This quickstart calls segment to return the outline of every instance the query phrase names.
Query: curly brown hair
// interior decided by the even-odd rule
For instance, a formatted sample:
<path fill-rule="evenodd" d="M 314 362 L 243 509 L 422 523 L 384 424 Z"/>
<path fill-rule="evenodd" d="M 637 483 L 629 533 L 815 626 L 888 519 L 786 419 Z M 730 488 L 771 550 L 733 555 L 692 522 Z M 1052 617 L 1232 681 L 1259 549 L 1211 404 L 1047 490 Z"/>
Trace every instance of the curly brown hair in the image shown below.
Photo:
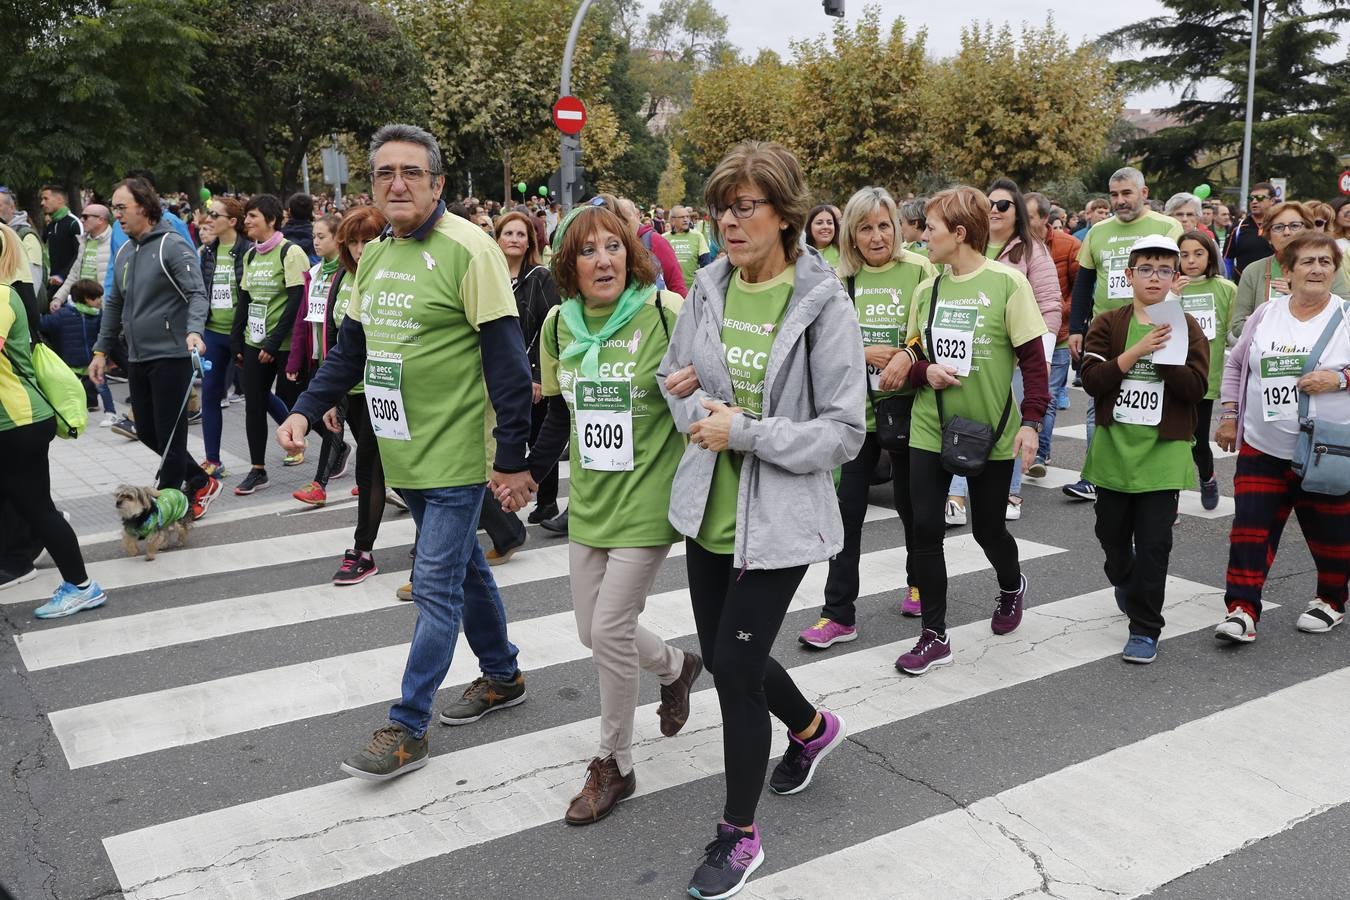
<path fill-rule="evenodd" d="M 581 296 L 577 267 L 577 260 L 585 245 L 603 230 L 621 239 L 625 252 L 625 288 L 634 284 L 656 284 L 657 272 L 653 258 L 615 212 L 603 207 L 588 207 L 581 212 L 569 223 L 560 246 L 550 262 L 555 281 L 562 296 L 566 298 Z"/>

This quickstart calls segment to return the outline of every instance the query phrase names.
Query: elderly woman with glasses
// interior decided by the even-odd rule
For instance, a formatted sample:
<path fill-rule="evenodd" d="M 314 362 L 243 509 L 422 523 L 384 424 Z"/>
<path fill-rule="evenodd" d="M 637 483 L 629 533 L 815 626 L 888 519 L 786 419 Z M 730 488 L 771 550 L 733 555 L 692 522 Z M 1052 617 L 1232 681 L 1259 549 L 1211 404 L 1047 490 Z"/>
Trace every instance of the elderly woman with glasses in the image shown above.
<path fill-rule="evenodd" d="M 1288 273 L 1282 269 L 1279 257 L 1282 249 L 1299 235 L 1316 230 L 1313 212 L 1309 205 L 1291 201 L 1278 204 L 1268 210 L 1263 223 L 1263 233 L 1274 249 L 1273 254 L 1249 264 L 1242 272 L 1232 312 L 1229 341 L 1231 346 L 1241 336 L 1245 322 L 1259 305 L 1273 299 L 1289 297 L 1291 288 Z M 1345 270 L 1341 268 L 1337 273 L 1331 288 L 1332 293 L 1343 298 L 1350 298 L 1350 281 Z"/>

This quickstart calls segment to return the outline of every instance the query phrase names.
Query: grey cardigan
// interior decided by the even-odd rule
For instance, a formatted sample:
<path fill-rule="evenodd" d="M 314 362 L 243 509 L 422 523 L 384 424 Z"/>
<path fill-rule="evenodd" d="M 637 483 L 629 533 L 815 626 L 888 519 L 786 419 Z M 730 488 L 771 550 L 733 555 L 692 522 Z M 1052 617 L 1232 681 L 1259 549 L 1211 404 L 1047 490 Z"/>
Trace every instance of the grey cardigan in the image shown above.
<path fill-rule="evenodd" d="M 843 546 L 843 530 L 831 470 L 857 456 L 865 437 L 865 369 L 861 334 L 853 305 L 833 271 L 816 254 L 802 253 L 795 262 L 794 288 L 765 368 L 763 419 L 738 414 L 734 419 L 728 446 L 744 454 L 740 473 L 734 561 L 736 568 L 779 569 L 822 561 L 835 555 Z M 699 270 L 680 313 L 658 375 L 678 430 L 687 433 L 691 424 L 707 416 L 700 402 L 707 397 L 734 404 L 734 393 L 721 339 L 726 294 L 734 269 L 724 257 Z M 682 535 L 697 537 L 710 491 L 717 454 L 689 443 L 679 464 L 672 488 L 669 520 Z M 701 387 L 682 400 L 665 392 L 664 377 L 693 363 Z"/>
<path fill-rule="evenodd" d="M 139 238 L 130 238 L 121 246 L 113 263 L 114 271 L 111 291 L 105 299 L 100 333 L 93 349 L 107 353 L 112 349 L 120 333 L 125 332 L 130 362 L 142 362 L 162 358 L 188 357 L 186 338 L 189 333 L 202 333 L 209 311 L 209 298 L 204 285 L 197 253 L 174 229 L 167 220 L 162 220 Z"/>

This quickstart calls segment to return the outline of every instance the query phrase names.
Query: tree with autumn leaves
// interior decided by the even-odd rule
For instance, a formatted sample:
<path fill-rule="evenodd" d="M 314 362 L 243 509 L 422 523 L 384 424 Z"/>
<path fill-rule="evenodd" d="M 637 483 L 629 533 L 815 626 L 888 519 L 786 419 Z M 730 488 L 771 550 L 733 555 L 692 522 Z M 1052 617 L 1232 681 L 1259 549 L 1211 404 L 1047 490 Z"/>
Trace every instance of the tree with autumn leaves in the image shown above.
<path fill-rule="evenodd" d="M 679 129 L 694 165 L 708 170 L 735 141 L 751 137 L 781 141 L 801 158 L 813 188 L 822 197 L 839 198 L 867 183 L 923 192 L 955 182 L 983 184 L 1003 174 L 1026 184 L 1039 184 L 1075 173 L 1101 156 L 1121 104 L 1109 64 L 1091 47 L 1072 48 L 1051 23 L 1014 35 L 1008 27 L 972 26 L 964 30 L 960 51 L 949 59 L 933 61 L 927 53 L 923 28 L 912 33 L 901 18 L 884 30 L 878 7 L 869 7 L 853 27 L 839 22 L 831 37 L 794 43 L 791 64 L 767 53 L 754 62 L 717 68 L 695 81 L 692 104 Z"/>

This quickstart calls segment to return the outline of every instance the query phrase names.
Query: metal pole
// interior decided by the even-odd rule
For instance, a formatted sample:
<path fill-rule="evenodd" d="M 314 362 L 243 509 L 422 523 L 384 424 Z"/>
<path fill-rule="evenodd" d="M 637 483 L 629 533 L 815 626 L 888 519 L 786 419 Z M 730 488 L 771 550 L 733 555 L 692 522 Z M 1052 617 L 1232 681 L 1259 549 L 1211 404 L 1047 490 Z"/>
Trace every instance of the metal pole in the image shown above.
<path fill-rule="evenodd" d="M 1258 36 L 1260 25 L 1260 0 L 1253 0 L 1246 110 L 1241 178 L 1241 192 L 1239 201 L 1247 210 L 1251 157 L 1252 136 L 1254 113 L 1254 95 L 1256 71 Z"/>
<path fill-rule="evenodd" d="M 579 151 L 579 137 L 574 138 L 564 135 L 560 142 L 560 201 L 564 215 L 572 209 L 572 190 L 575 167 L 573 153 Z M 576 44 L 583 20 L 593 0 L 582 0 L 572 24 L 565 48 L 560 75 L 560 98 L 571 93 L 570 83 L 572 63 Z"/>

